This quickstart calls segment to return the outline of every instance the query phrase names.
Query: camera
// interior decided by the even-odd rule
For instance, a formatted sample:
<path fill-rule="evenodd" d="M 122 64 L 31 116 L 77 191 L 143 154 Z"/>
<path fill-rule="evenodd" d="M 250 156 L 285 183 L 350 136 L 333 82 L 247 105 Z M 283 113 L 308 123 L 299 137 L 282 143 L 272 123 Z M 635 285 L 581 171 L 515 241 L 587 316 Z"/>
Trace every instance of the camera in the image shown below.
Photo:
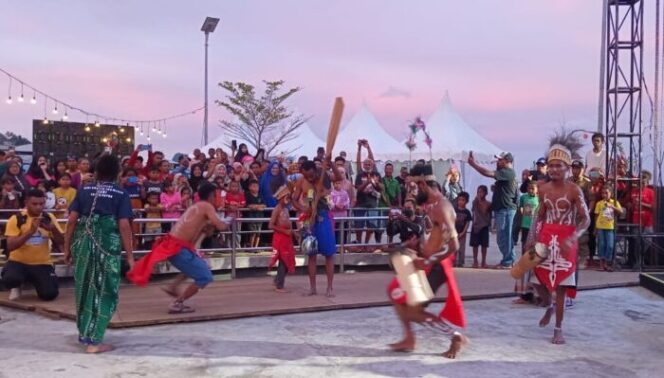
<path fill-rule="evenodd" d="M 139 180 L 137 176 L 131 176 L 127 178 L 127 182 L 133 184 L 139 183 L 138 182 Z"/>

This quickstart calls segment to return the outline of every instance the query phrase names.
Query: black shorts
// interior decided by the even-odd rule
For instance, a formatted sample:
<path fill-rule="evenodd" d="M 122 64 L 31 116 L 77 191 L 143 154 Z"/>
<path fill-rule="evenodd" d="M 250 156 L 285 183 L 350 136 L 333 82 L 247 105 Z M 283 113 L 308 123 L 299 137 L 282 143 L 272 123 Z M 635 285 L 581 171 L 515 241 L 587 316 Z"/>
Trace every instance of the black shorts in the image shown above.
<path fill-rule="evenodd" d="M 433 293 L 435 293 L 441 286 L 447 282 L 447 278 L 444 269 L 440 263 L 436 263 L 432 268 L 427 275 L 427 279 Z"/>
<path fill-rule="evenodd" d="M 478 231 L 477 233 L 471 232 L 469 245 L 472 247 L 482 246 L 483 247 L 489 247 L 489 226 L 486 226 Z"/>

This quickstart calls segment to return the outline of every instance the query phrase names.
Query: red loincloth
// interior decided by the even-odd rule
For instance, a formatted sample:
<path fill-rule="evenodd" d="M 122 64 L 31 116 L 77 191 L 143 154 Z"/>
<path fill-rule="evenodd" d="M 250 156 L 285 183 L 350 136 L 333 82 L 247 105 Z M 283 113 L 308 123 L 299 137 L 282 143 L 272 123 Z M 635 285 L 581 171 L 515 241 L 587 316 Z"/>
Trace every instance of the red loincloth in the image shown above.
<path fill-rule="evenodd" d="M 461 297 L 456 281 L 453 270 L 453 262 L 456 254 L 452 254 L 440 262 L 447 279 L 446 283 L 448 286 L 448 295 L 445 301 L 445 305 L 439 314 L 439 319 L 447 321 L 459 327 L 465 328 L 466 324 L 465 314 Z M 392 301 L 402 304 L 406 304 L 406 293 L 401 289 L 397 278 L 395 277 L 388 286 L 388 295 Z M 432 268 L 426 268 L 427 276 Z"/>
<path fill-rule="evenodd" d="M 577 265 L 577 252 L 578 246 L 577 242 L 574 243 L 566 256 L 562 255 L 561 251 L 563 243 L 577 230 L 573 225 L 549 224 L 544 223 L 539 235 L 539 242 L 546 244 L 549 251 L 548 257 L 533 270 L 540 283 L 546 287 L 549 292 L 555 291 L 560 284 L 572 275 L 576 273 Z M 576 297 L 576 290 L 574 286 L 567 290 L 568 295 L 572 297 Z"/>
<path fill-rule="evenodd" d="M 156 240 L 150 252 L 135 263 L 134 267 L 126 275 L 127 279 L 139 286 L 146 286 L 156 264 L 169 258 L 177 254 L 183 249 L 187 249 L 196 254 L 194 246 L 189 242 L 178 239 L 169 234 Z"/>
<path fill-rule="evenodd" d="M 277 232 L 273 234 L 272 246 L 273 250 L 268 268 L 272 268 L 280 259 L 285 263 L 289 273 L 291 274 L 295 272 L 295 252 L 291 235 L 287 235 Z"/>

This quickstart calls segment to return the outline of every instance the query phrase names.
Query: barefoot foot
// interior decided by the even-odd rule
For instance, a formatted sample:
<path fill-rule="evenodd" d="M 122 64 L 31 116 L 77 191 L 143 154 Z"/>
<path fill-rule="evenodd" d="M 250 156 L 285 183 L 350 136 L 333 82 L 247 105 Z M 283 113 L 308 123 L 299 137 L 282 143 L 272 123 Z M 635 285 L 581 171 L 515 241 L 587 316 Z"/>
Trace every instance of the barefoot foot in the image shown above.
<path fill-rule="evenodd" d="M 86 353 L 95 354 L 97 354 L 111 351 L 115 349 L 113 345 L 107 344 L 100 344 L 96 345 L 88 345 L 86 348 Z"/>
<path fill-rule="evenodd" d="M 389 344 L 389 346 L 392 351 L 408 353 L 413 351 L 415 346 L 415 340 L 412 338 L 408 338 L 396 343 Z"/>
<path fill-rule="evenodd" d="M 539 326 L 543 328 L 544 327 L 545 327 L 549 324 L 554 311 L 554 307 L 553 306 L 549 306 L 546 310 L 544 314 L 539 323 Z"/>
<path fill-rule="evenodd" d="M 317 294 L 317 290 L 315 288 L 311 288 L 310 291 L 302 295 L 305 296 L 316 296 Z"/>
<path fill-rule="evenodd" d="M 460 351 L 464 345 L 468 344 L 468 339 L 463 335 L 459 333 L 455 333 L 452 338 L 450 346 L 448 350 L 442 354 L 442 356 L 451 359 L 455 359 L 457 355 Z"/>
<path fill-rule="evenodd" d="M 283 288 L 277 288 L 275 287 L 274 291 L 278 293 L 289 293 L 290 291 Z"/>
<path fill-rule="evenodd" d="M 554 334 L 552 339 L 552 343 L 558 345 L 565 344 L 565 340 L 563 336 L 562 329 L 558 327 L 555 327 L 554 330 Z"/>
<path fill-rule="evenodd" d="M 326 291 L 326 297 L 331 298 L 335 297 L 337 295 L 335 295 L 332 287 L 328 287 Z"/>

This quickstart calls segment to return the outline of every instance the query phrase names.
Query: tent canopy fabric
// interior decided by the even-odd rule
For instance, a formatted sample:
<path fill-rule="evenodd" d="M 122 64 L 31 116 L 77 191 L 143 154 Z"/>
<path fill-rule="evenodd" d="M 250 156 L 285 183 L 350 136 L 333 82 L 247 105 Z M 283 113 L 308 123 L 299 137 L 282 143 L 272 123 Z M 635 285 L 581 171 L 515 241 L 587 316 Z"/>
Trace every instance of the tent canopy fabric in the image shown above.
<path fill-rule="evenodd" d="M 304 123 L 293 133 L 298 135 L 293 139 L 280 144 L 273 149 L 272 155 L 277 155 L 282 153 L 289 156 L 300 156 L 304 155 L 310 158 L 310 159 L 316 156 L 317 147 L 324 147 L 325 143 L 316 135 L 308 124 Z"/>
<path fill-rule="evenodd" d="M 346 151 L 349 158 L 354 161 L 356 157 L 357 143 L 358 139 L 367 139 L 370 144 L 373 153 L 376 159 L 382 160 L 381 156 L 385 156 L 400 149 L 405 151 L 406 147 L 400 143 L 394 138 L 380 125 L 375 116 L 371 113 L 366 104 L 362 104 L 360 108 L 340 132 L 336 142 L 334 154 L 336 155 L 342 150 Z"/>

